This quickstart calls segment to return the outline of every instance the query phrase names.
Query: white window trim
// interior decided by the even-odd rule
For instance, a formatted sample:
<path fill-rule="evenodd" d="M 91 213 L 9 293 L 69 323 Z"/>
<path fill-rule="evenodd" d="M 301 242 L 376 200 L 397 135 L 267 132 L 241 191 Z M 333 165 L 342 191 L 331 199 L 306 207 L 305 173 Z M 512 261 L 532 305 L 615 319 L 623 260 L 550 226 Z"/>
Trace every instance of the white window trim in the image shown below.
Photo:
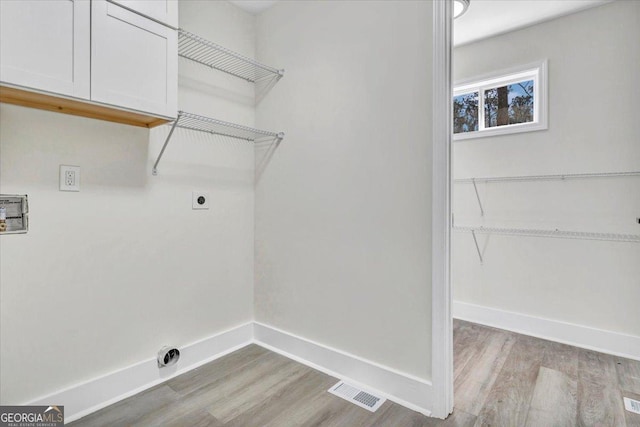
<path fill-rule="evenodd" d="M 547 76 L 547 59 L 537 62 L 499 71 L 454 83 L 453 97 L 478 91 L 478 131 L 466 132 L 453 134 L 453 141 L 457 141 L 485 137 L 543 130 L 548 129 Z M 534 80 L 534 118 L 533 122 L 514 124 L 488 128 L 484 128 L 484 90 L 507 84 L 526 80 Z"/>

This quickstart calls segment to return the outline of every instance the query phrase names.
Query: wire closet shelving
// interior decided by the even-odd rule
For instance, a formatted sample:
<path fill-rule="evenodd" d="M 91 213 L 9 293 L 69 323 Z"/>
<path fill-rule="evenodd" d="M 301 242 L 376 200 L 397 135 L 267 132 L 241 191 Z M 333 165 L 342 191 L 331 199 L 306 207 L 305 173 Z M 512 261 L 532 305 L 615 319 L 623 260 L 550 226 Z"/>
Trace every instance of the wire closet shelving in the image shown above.
<path fill-rule="evenodd" d="M 484 216 L 484 210 L 477 186 L 477 183 L 482 182 L 487 183 L 524 181 L 538 181 L 561 180 L 575 179 L 594 178 L 634 177 L 635 176 L 640 176 L 640 171 L 628 171 L 626 172 L 613 172 L 591 173 L 582 173 L 546 175 L 505 176 L 499 177 L 466 178 L 462 179 L 454 179 L 452 183 L 469 183 L 473 184 L 474 189 L 479 208 L 482 216 Z"/>
<path fill-rule="evenodd" d="M 476 233 L 522 236 L 556 238 L 608 241 L 640 243 L 640 235 L 630 234 L 606 233 L 590 232 L 565 231 L 557 229 L 552 230 L 511 228 L 489 227 L 453 226 L 453 231 L 466 232 L 471 232 L 478 256 L 481 264 L 484 260 L 477 240 Z"/>
<path fill-rule="evenodd" d="M 280 79 L 284 74 L 284 70 L 271 67 L 212 42 L 182 29 L 178 29 L 178 55 L 182 57 L 200 64 L 229 74 L 248 81 L 254 83 L 261 80 L 270 79 Z"/>
<path fill-rule="evenodd" d="M 483 182 L 487 183 L 494 182 L 521 181 L 552 180 L 579 179 L 584 178 L 598 178 L 617 177 L 640 176 L 640 171 L 629 171 L 627 172 L 614 172 L 592 173 L 554 174 L 556 175 L 539 175 L 517 176 L 488 177 L 474 178 L 454 179 L 453 183 L 466 183 Z"/>
<path fill-rule="evenodd" d="M 453 229 L 457 231 L 491 234 L 514 235 L 537 237 L 549 237 L 575 239 L 610 241 L 635 242 L 640 244 L 640 235 L 630 234 L 604 233 L 590 232 L 565 231 L 557 229 L 550 230 L 540 229 L 502 228 L 498 227 L 487 227 L 481 226 L 477 227 L 463 226 L 454 226 Z"/>
<path fill-rule="evenodd" d="M 453 225 L 452 230 L 471 233 L 481 264 L 484 260 L 477 240 L 476 233 L 539 237 L 608 241 L 640 243 L 640 235 L 630 234 L 567 231 L 556 229 L 534 229 L 516 228 L 457 226 Z M 511 176 L 453 179 L 453 183 L 469 183 L 473 185 L 481 216 L 484 216 L 484 210 L 477 186 L 477 182 L 492 183 L 501 182 L 534 181 L 565 180 L 572 179 L 595 178 L 632 177 L 640 176 L 640 171 L 629 171 L 623 172 L 581 173 L 546 175 Z"/>
<path fill-rule="evenodd" d="M 280 132 L 273 132 L 261 130 L 241 125 L 182 111 L 179 111 L 176 119 L 172 122 L 170 130 L 166 138 L 163 146 L 153 167 L 152 174 L 157 176 L 157 167 L 172 136 L 176 128 L 180 128 L 238 139 L 254 142 L 268 140 L 281 141 L 284 137 L 284 133 Z"/>
<path fill-rule="evenodd" d="M 218 70 L 253 83 L 264 80 L 277 81 L 284 75 L 284 70 L 271 67 L 212 42 L 182 29 L 178 29 L 178 55 L 184 58 L 210 68 Z M 170 124 L 171 128 L 152 170 L 153 175 L 157 175 L 159 163 L 176 128 L 180 128 L 254 142 L 267 140 L 280 141 L 285 137 L 283 132 L 270 132 L 191 113 L 179 111 L 175 120 Z"/>

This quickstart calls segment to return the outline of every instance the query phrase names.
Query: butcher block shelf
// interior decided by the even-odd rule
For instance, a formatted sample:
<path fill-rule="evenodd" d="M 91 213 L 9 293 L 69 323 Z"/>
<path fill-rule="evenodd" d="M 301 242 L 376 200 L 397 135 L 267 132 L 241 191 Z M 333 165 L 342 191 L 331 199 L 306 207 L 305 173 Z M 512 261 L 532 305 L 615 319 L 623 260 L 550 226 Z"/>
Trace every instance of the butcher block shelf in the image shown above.
<path fill-rule="evenodd" d="M 172 121 L 172 119 L 161 118 L 148 115 L 137 112 L 119 109 L 82 100 L 57 96 L 40 92 L 30 91 L 19 88 L 7 86 L 0 86 L 0 102 L 10 104 L 84 117 L 141 127 L 152 128 Z"/>

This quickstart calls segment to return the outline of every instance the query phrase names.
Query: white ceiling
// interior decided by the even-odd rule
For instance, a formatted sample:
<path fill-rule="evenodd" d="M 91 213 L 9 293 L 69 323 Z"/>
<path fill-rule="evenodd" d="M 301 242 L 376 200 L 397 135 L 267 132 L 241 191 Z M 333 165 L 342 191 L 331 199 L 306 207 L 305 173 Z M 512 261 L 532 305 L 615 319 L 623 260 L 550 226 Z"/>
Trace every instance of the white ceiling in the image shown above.
<path fill-rule="evenodd" d="M 454 20 L 454 46 L 460 45 L 528 26 L 585 9 L 610 2 L 614 0 L 471 0 L 466 13 Z"/>
<path fill-rule="evenodd" d="M 514 30 L 573 13 L 578 11 L 610 2 L 615 0 L 472 0 L 466 13 L 454 21 L 454 46 L 460 45 Z M 230 0 L 230 2 L 246 11 L 257 15 L 275 4 L 279 0 Z"/>
<path fill-rule="evenodd" d="M 230 2 L 248 12 L 256 15 L 267 9 L 273 5 L 278 0 L 230 0 Z"/>

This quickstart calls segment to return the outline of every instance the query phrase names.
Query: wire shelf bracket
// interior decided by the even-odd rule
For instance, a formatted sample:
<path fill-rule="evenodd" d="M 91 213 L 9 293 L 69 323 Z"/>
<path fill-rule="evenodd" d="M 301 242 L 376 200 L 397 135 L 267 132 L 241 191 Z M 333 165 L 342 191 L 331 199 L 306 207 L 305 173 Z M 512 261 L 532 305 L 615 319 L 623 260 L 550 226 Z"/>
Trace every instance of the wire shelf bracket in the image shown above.
<path fill-rule="evenodd" d="M 479 194 L 475 180 L 474 178 L 472 181 L 476 196 L 480 210 L 481 214 L 481 216 L 484 216 L 484 211 Z"/>
<path fill-rule="evenodd" d="M 279 142 L 284 138 L 284 133 L 280 132 L 273 132 L 256 129 L 245 126 L 219 120 L 182 111 L 179 111 L 176 119 L 172 122 L 170 130 L 165 140 L 164 144 L 152 169 L 152 174 L 157 175 L 158 169 L 158 165 L 171 139 L 175 129 L 179 128 L 208 133 L 221 136 L 249 141 L 254 143 L 258 141 L 271 140 Z"/>
<path fill-rule="evenodd" d="M 480 249 L 476 235 L 475 230 L 472 229 L 471 231 L 470 229 L 479 258 L 480 263 L 483 264 L 483 258 L 482 253 Z"/>
<path fill-rule="evenodd" d="M 178 55 L 182 57 L 207 67 L 221 71 L 253 83 L 267 79 L 273 79 L 278 80 L 284 76 L 284 70 L 271 67 L 263 64 L 253 59 L 237 53 L 194 34 L 182 29 L 178 29 Z"/>

